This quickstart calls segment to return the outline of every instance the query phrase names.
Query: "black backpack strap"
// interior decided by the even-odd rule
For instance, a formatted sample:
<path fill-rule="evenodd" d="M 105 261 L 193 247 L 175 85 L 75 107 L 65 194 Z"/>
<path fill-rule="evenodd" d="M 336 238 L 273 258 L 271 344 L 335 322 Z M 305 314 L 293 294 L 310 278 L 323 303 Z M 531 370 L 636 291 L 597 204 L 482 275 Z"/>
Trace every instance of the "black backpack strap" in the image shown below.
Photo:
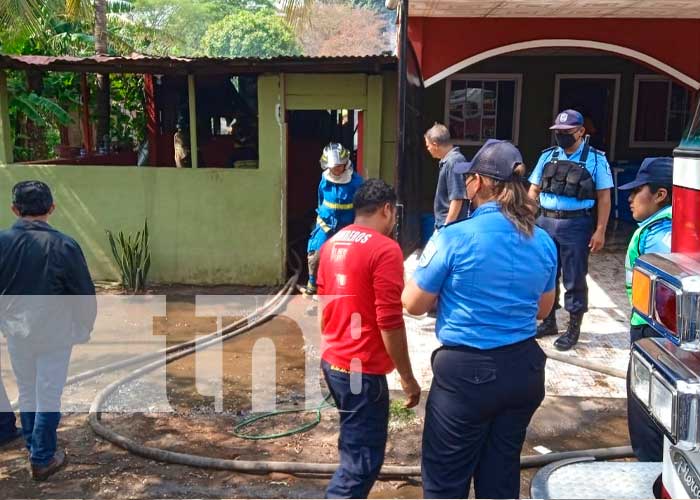
<path fill-rule="evenodd" d="M 555 147 L 553 152 L 551 158 L 550 156 L 550 161 L 557 161 L 559 157 L 560 153 L 560 149 L 557 147 Z"/>
<path fill-rule="evenodd" d="M 590 135 L 586 135 L 585 137 L 583 150 L 580 158 L 579 163 L 580 163 L 585 166 L 590 151 L 590 147 L 589 143 L 590 139 Z"/>

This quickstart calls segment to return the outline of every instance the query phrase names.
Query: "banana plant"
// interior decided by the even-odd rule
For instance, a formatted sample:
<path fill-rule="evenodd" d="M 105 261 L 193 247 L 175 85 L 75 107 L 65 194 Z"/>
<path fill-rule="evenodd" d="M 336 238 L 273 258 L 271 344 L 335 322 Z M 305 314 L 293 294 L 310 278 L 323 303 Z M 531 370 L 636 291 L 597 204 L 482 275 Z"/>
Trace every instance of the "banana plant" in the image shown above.
<path fill-rule="evenodd" d="M 120 271 L 121 277 L 121 285 L 129 292 L 134 294 L 144 290 L 147 282 L 147 278 L 151 263 L 151 257 L 149 245 L 149 237 L 147 220 L 145 220 L 143 230 L 135 233 L 134 235 L 130 234 L 125 235 L 122 231 L 119 231 L 116 236 L 110 230 L 106 230 L 108 238 L 114 259 Z"/>

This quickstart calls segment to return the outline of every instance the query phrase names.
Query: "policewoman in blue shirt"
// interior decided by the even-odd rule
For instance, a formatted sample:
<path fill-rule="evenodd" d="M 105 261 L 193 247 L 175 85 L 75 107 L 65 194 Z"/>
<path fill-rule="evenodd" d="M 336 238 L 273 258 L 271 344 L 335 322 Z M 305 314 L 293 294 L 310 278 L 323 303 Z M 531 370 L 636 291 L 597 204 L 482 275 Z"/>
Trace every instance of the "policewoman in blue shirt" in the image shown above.
<path fill-rule="evenodd" d="M 422 452 L 422 478 L 425 498 L 467 498 L 473 476 L 476 498 L 519 498 L 520 454 L 530 419 L 544 398 L 545 356 L 535 340 L 537 318 L 545 317 L 551 309 L 555 296 L 556 248 L 550 237 L 535 225 L 536 204 L 529 198 L 521 176 L 525 171 L 520 151 L 507 141 L 488 140 L 470 163 L 458 163 L 454 169 L 465 176 L 466 195 L 472 208 L 471 218 L 445 226 L 426 246 L 415 274 L 402 295 L 403 306 L 412 314 L 426 313 L 437 300 L 436 335 L 442 346 L 432 354 L 433 379 L 426 406 Z"/>
<path fill-rule="evenodd" d="M 563 351 L 571 349 L 578 341 L 583 317 L 588 308 L 588 290 L 586 281 L 589 252 L 596 252 L 603 248 L 605 241 L 605 232 L 611 208 L 610 188 L 614 186 L 612 174 L 604 153 L 589 146 L 583 116 L 577 111 L 569 109 L 559 113 L 550 129 L 555 131 L 556 146 L 543 151 L 529 179 L 531 184 L 529 193 L 532 198 L 539 201 L 541 214 L 536 223 L 549 234 L 556 244 L 559 263 L 558 267 L 555 306 L 538 328 L 538 337 L 559 334 L 555 313 L 559 305 L 559 281 L 562 276 L 565 290 L 565 308 L 569 313 L 569 322 L 566 332 L 554 342 L 555 347 Z M 594 229 L 593 209 L 597 202 L 597 221 Z"/>

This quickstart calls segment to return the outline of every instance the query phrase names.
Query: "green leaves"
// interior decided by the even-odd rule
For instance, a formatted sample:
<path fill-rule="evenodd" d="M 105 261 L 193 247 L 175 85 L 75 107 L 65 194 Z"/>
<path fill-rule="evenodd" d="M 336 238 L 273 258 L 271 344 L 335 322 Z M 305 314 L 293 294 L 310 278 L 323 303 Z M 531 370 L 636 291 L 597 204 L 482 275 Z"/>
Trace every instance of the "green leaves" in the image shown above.
<path fill-rule="evenodd" d="M 300 53 L 300 49 L 293 31 L 286 22 L 272 11 L 266 10 L 254 12 L 240 10 L 209 26 L 201 42 L 202 47 L 207 55 L 229 57 L 272 57 L 286 55 L 292 55 Z"/>
<path fill-rule="evenodd" d="M 73 123 L 71 116 L 60 106 L 51 99 L 32 93 L 17 94 L 12 97 L 9 104 L 10 108 L 14 108 L 41 127 L 47 127 L 54 123 L 60 125 L 68 125 Z"/>
<path fill-rule="evenodd" d="M 135 293 L 144 290 L 148 273 L 151 265 L 151 258 L 149 244 L 149 237 L 147 221 L 145 219 L 143 231 L 139 231 L 134 235 L 130 234 L 126 235 L 120 230 L 116 236 L 109 230 L 106 231 L 114 259 L 120 270 L 121 276 L 121 284 L 128 292 Z"/>

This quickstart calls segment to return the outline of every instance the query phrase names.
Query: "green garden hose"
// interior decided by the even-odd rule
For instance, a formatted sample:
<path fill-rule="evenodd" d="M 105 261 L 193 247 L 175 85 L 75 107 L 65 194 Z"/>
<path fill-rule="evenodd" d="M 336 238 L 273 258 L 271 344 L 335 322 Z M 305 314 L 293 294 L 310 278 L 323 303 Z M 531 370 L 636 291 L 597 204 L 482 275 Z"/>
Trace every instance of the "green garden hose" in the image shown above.
<path fill-rule="evenodd" d="M 326 409 L 335 407 L 329 394 L 324 399 L 316 408 L 306 409 L 290 409 L 267 412 L 250 417 L 237 424 L 233 430 L 233 434 L 237 437 L 248 440 L 267 440 L 281 438 L 308 431 L 320 423 L 321 419 L 321 412 Z M 315 411 L 316 415 L 314 420 L 284 432 L 271 434 L 248 434 L 240 431 L 256 422 L 286 414 L 303 413 L 310 413 Z"/>

